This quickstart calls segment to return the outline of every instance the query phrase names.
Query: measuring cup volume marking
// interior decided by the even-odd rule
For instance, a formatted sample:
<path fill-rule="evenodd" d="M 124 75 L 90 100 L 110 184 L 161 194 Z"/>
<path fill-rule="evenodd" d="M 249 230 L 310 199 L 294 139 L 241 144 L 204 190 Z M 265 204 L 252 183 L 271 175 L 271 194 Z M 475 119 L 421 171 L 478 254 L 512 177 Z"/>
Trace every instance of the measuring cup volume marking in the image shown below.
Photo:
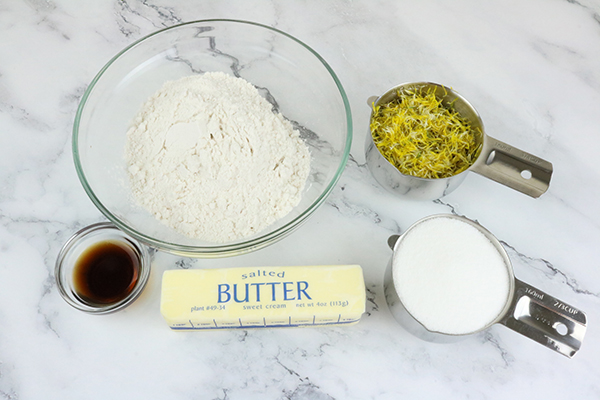
<path fill-rule="evenodd" d="M 456 189 L 465 178 L 468 172 L 472 171 L 532 197 L 537 198 L 548 190 L 553 168 L 551 163 L 489 136 L 485 133 L 483 123 L 477 111 L 466 99 L 452 89 L 439 84 L 428 82 L 417 82 L 401 84 L 389 90 L 379 97 L 374 96 L 368 99 L 369 106 L 385 104 L 396 98 L 399 93 L 411 90 L 427 91 L 434 90 L 437 98 L 442 99 L 442 104 L 453 107 L 458 114 L 468 122 L 476 133 L 481 148 L 480 153 L 472 165 L 466 170 L 460 173 L 446 178 L 436 179 L 421 178 L 403 174 L 382 155 L 374 142 L 370 129 L 366 139 L 365 149 L 367 165 L 378 182 L 393 192 L 416 200 L 433 200 L 447 195 Z"/>
<path fill-rule="evenodd" d="M 504 317 L 498 322 L 570 358 L 580 349 L 586 330 L 586 315 L 579 310 L 515 278 L 515 293 L 510 308 Z"/>
<path fill-rule="evenodd" d="M 511 262 L 506 252 L 498 240 L 488 231 L 480 225 L 464 217 L 446 214 L 437 214 L 425 218 L 412 225 L 402 236 L 394 235 L 388 239 L 388 244 L 393 251 L 393 255 L 388 264 L 384 278 L 384 290 L 386 301 L 392 314 L 399 324 L 412 334 L 426 341 L 442 343 L 453 342 L 466 338 L 468 335 L 482 331 L 497 323 L 501 324 L 553 350 L 570 358 L 574 356 L 580 348 L 585 335 L 587 322 L 585 313 L 578 309 L 561 301 L 534 287 L 515 278 Z M 502 311 L 495 320 L 475 331 L 464 334 L 452 334 L 430 331 L 409 312 L 402 303 L 394 277 L 394 257 L 403 257 L 399 250 L 399 246 L 403 238 L 415 227 L 432 218 L 452 218 L 468 224 L 480 231 L 494 246 L 505 262 L 509 276 L 509 295 Z"/>

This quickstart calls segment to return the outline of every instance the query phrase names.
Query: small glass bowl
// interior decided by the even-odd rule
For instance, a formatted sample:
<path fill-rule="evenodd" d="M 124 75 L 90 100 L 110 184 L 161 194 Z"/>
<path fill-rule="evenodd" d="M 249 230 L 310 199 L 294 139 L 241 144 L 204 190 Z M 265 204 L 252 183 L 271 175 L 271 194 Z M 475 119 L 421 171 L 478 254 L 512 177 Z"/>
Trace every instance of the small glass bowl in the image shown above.
<path fill-rule="evenodd" d="M 85 227 L 73 235 L 65 244 L 59 253 L 55 267 L 55 277 L 60 294 L 68 304 L 79 310 L 93 314 L 106 314 L 121 310 L 136 300 L 143 290 L 148 280 L 150 273 L 150 253 L 146 247 L 127 235 L 110 222 L 102 222 Z M 84 252 L 97 243 L 108 241 L 119 242 L 127 246 L 131 249 L 138 262 L 138 278 L 132 290 L 125 298 L 112 303 L 98 304 L 87 301 L 78 294 L 74 282 L 74 272 L 77 262 Z"/>

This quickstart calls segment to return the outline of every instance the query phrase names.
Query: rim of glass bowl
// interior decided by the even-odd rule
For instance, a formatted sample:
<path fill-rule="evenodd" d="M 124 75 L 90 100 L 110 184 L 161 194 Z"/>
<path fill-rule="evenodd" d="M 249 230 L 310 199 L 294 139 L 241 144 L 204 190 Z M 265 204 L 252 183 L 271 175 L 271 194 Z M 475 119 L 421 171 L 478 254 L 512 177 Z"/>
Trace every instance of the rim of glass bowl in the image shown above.
<path fill-rule="evenodd" d="M 162 29 L 145 36 L 126 47 L 114 56 L 97 74 L 90 83 L 82 97 L 76 113 L 73 129 L 72 150 L 77 174 L 87 194 L 96 207 L 116 226 L 130 235 L 152 247 L 183 256 L 200 257 L 223 257 L 241 254 L 257 250 L 285 237 L 298 227 L 323 203 L 335 186 L 342 174 L 347 162 L 352 141 L 353 131 L 351 111 L 347 96 L 339 79 L 327 62 L 314 50 L 303 42 L 284 32 L 266 25 L 248 21 L 231 19 L 208 19 L 187 22 Z M 305 48 L 318 59 L 329 73 L 338 89 L 344 104 L 346 115 L 347 130 L 345 148 L 336 172 L 329 184 L 317 199 L 303 212 L 285 225 L 269 233 L 239 243 L 209 246 L 194 246 L 178 244 L 155 239 L 130 227 L 109 211 L 96 196 L 93 190 L 87 181 L 79 158 L 78 143 L 79 126 L 83 110 L 86 105 L 88 97 L 98 81 L 109 67 L 123 55 L 142 42 L 163 32 L 189 25 L 211 23 L 216 22 L 251 25 L 266 29 L 288 38 Z"/>

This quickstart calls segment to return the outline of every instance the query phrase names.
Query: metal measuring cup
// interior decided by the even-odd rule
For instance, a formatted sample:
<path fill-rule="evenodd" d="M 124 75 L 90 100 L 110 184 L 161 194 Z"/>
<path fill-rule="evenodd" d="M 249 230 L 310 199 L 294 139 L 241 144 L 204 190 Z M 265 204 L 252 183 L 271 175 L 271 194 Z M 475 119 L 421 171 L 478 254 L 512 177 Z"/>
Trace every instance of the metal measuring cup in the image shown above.
<path fill-rule="evenodd" d="M 437 214 L 423 218 L 408 228 L 402 236 L 394 235 L 388 239 L 388 244 L 394 253 L 388 264 L 384 278 L 384 290 L 386 301 L 393 316 L 407 331 L 420 338 L 427 341 L 441 343 L 455 342 L 470 335 L 487 329 L 493 325 L 499 323 L 551 349 L 570 358 L 580 349 L 586 330 L 586 315 L 581 311 L 516 278 L 513 269 L 510 259 L 504 248 L 491 232 L 480 225 L 464 217 L 448 214 Z M 494 246 L 504 261 L 509 273 L 509 294 L 503 309 L 496 319 L 478 330 L 464 334 L 457 335 L 430 331 L 414 317 L 410 313 L 403 305 L 395 284 L 393 271 L 394 259 L 403 255 L 397 251 L 399 246 L 406 234 L 424 221 L 437 217 L 452 218 L 459 220 L 472 226 L 482 233 Z"/>
<path fill-rule="evenodd" d="M 535 198 L 539 197 L 548 189 L 553 169 L 551 163 L 493 138 L 485 133 L 483 123 L 477 111 L 468 101 L 452 89 L 439 84 L 427 82 L 403 83 L 392 88 L 379 97 L 375 96 L 368 99 L 369 106 L 387 104 L 398 96 L 398 92 L 434 90 L 437 98 L 442 100 L 443 105 L 453 107 L 459 115 L 468 122 L 476 133 L 476 137 L 481 149 L 474 163 L 466 170 L 458 174 L 445 178 L 435 179 L 421 178 L 403 174 L 381 154 L 374 142 L 370 129 L 366 139 L 366 162 L 372 174 L 379 183 L 393 192 L 415 200 L 434 200 L 449 194 L 461 184 L 470 170 L 474 172 Z M 372 108 L 370 120 L 374 117 Z"/>

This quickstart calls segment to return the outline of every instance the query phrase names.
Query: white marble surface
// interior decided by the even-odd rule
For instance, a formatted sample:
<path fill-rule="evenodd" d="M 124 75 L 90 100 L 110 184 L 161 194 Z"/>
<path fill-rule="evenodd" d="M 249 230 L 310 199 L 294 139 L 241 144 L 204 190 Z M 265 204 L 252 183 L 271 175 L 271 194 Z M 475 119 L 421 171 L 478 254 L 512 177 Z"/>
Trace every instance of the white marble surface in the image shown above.
<path fill-rule="evenodd" d="M 600 113 L 600 2 L 591 0 L 409 1 L 246 2 L 13 0 L 0 3 L 0 399 L 184 398 L 205 399 L 386 399 L 409 398 L 480 399 L 531 398 L 600 398 L 600 265 L 600 164 L 598 160 Z M 218 260 L 191 260 L 158 253 L 148 287 L 138 301 L 120 313 L 101 317 L 87 315 L 69 307 L 58 294 L 52 270 L 61 245 L 79 228 L 104 219 L 87 198 L 77 178 L 71 155 L 71 129 L 77 105 L 89 81 L 114 54 L 135 40 L 158 29 L 185 21 L 212 18 L 235 18 L 259 22 L 286 31 L 313 47 L 330 63 L 344 85 L 352 107 L 355 136 L 347 169 L 329 199 L 298 231 L 273 246 L 245 256 Z M 382 278 L 390 253 L 385 240 L 424 216 L 441 212 L 454 212 L 479 221 L 504 243 L 514 264 L 517 277 L 587 312 L 589 326 L 581 351 L 570 360 L 499 325 L 456 344 L 434 345 L 410 336 L 394 322 L 383 297 Z M 454 87 L 474 104 L 484 119 L 488 134 L 553 162 L 554 172 L 549 192 L 535 200 L 472 173 L 456 192 L 439 201 L 415 203 L 396 198 L 378 186 L 364 165 L 363 144 L 369 112 L 365 99 L 403 81 L 431 80 Z M 181 333 L 168 330 L 159 313 L 160 273 L 178 264 L 197 267 L 358 263 L 363 265 L 368 292 L 367 314 L 354 327 Z"/>

